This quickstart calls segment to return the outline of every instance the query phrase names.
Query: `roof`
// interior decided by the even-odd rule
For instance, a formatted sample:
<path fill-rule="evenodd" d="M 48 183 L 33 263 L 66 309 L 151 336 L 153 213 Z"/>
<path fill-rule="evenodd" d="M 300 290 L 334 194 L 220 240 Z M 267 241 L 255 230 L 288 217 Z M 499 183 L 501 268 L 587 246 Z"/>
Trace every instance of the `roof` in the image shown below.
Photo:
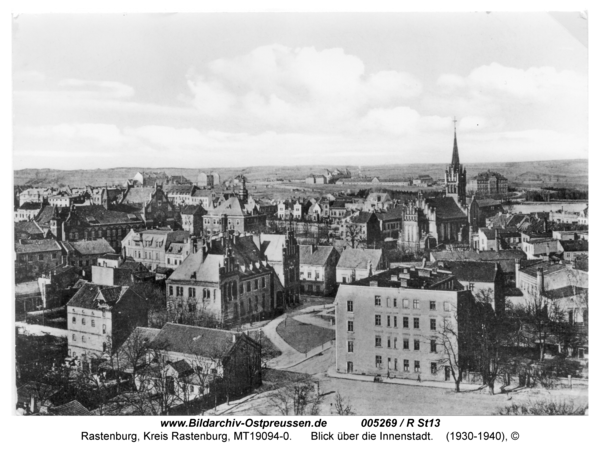
<path fill-rule="evenodd" d="M 192 368 L 187 361 L 182 359 L 183 360 L 177 360 L 179 361 L 169 363 L 171 366 L 180 376 L 188 373 L 193 370 Z"/>
<path fill-rule="evenodd" d="M 54 251 L 58 251 L 62 250 L 58 242 L 53 239 L 46 239 L 30 240 L 26 239 L 19 242 L 15 243 L 15 253 L 34 253 Z"/>
<path fill-rule="evenodd" d="M 68 307 L 76 307 L 88 309 L 97 309 L 114 306 L 117 302 L 129 295 L 137 295 L 126 286 L 106 286 L 87 282 L 78 290 L 67 304 Z"/>
<path fill-rule="evenodd" d="M 133 187 L 128 190 L 124 195 L 122 203 L 129 204 L 142 204 L 150 201 L 155 191 L 155 187 Z"/>
<path fill-rule="evenodd" d="M 19 296 L 20 295 L 33 295 L 31 294 L 39 295 L 41 294 L 39 285 L 37 280 L 28 281 L 19 283 L 15 283 L 15 295 Z"/>
<path fill-rule="evenodd" d="M 242 216 L 246 214 L 244 210 L 244 206 L 242 202 L 235 196 L 231 196 L 220 205 L 208 214 L 219 216 L 223 215 L 234 216 Z"/>
<path fill-rule="evenodd" d="M 451 271 L 459 281 L 476 282 L 482 282 L 493 283 L 497 277 L 497 264 L 492 262 L 472 261 L 441 261 L 436 264 L 439 268 Z"/>
<path fill-rule="evenodd" d="M 65 249 L 68 252 L 76 253 L 83 256 L 90 255 L 101 255 L 109 253 L 115 253 L 115 251 L 104 238 L 94 240 L 90 240 L 70 241 L 71 242 L 63 241 L 62 243 Z"/>
<path fill-rule="evenodd" d="M 345 209 L 346 201 L 340 200 L 334 200 L 331 205 L 330 208 L 340 208 Z"/>
<path fill-rule="evenodd" d="M 520 271 L 523 274 L 535 277 L 537 276 L 538 269 L 542 268 L 544 276 L 550 275 L 567 270 L 569 270 L 567 266 L 563 264 L 559 264 L 548 261 L 540 261 L 529 265 L 525 268 L 521 268 Z"/>
<path fill-rule="evenodd" d="M 459 207 L 455 200 L 451 197 L 431 197 L 426 199 L 426 203 L 435 208 L 436 214 L 437 219 L 453 219 L 462 218 L 466 219 L 466 215 L 464 211 Z"/>
<path fill-rule="evenodd" d="M 300 245 L 300 265 L 316 265 L 321 266 L 325 265 L 332 254 L 335 250 L 333 246 L 318 246 L 313 250 L 313 246 L 309 245 Z"/>
<path fill-rule="evenodd" d="M 542 295 L 547 298 L 556 300 L 561 299 L 588 294 L 588 289 L 583 287 L 571 286 L 565 286 L 555 289 L 549 290 L 545 290 Z"/>
<path fill-rule="evenodd" d="M 337 268 L 368 269 L 370 261 L 372 269 L 375 269 L 379 264 L 383 254 L 381 249 L 362 249 L 348 248 L 342 252 L 339 260 L 337 264 Z"/>
<path fill-rule="evenodd" d="M 185 205 L 181 210 L 181 214 L 184 215 L 193 215 L 198 213 L 202 215 L 206 213 L 205 209 L 200 205 Z"/>
<path fill-rule="evenodd" d="M 277 234 L 260 234 L 261 244 L 261 250 L 269 262 L 270 261 L 282 261 L 283 255 L 283 248 L 286 243 L 286 236 Z"/>
<path fill-rule="evenodd" d="M 42 204 L 40 203 L 29 202 L 25 202 L 16 209 L 21 210 L 38 210 L 42 209 Z"/>
<path fill-rule="evenodd" d="M 165 193 L 172 195 L 191 195 L 196 187 L 192 184 L 174 184 L 165 186 Z"/>
<path fill-rule="evenodd" d="M 495 239 L 496 235 L 495 230 L 494 230 L 487 228 L 481 227 L 483 228 L 479 228 L 479 231 L 485 235 L 485 236 L 488 240 L 492 240 Z"/>
<path fill-rule="evenodd" d="M 166 323 L 150 345 L 152 348 L 166 350 L 170 352 L 176 352 L 180 353 L 213 358 L 223 358 L 229 353 L 242 334 L 230 331 L 200 327 L 170 323 Z"/>
<path fill-rule="evenodd" d="M 589 245 L 589 241 L 585 240 L 560 240 L 560 243 L 563 248 L 565 252 L 580 252 L 585 251 L 587 253 Z"/>
<path fill-rule="evenodd" d="M 382 213 L 376 213 L 376 215 L 379 219 L 383 221 L 394 220 L 401 220 L 404 209 L 402 206 L 398 206 L 400 207 L 391 208 L 387 211 Z"/>
<path fill-rule="evenodd" d="M 357 214 L 358 215 L 350 216 L 349 220 L 353 223 L 356 223 L 361 224 L 369 222 L 374 213 L 372 212 L 371 212 L 362 211 Z"/>
<path fill-rule="evenodd" d="M 520 250 L 516 250 L 510 249 L 511 250 L 489 251 L 447 251 L 449 250 L 431 252 L 430 254 L 432 261 L 482 261 L 497 262 L 504 273 L 515 273 L 515 260 L 526 260 L 527 257 L 525 253 Z"/>
<path fill-rule="evenodd" d="M 51 409 L 51 415 L 72 416 L 80 416 L 93 415 L 89 410 L 76 400 L 72 400 L 72 401 L 60 406 Z"/>
<path fill-rule="evenodd" d="M 501 206 L 502 202 L 501 200 L 489 199 L 476 199 L 476 201 L 479 207 L 482 208 L 496 206 Z"/>
<path fill-rule="evenodd" d="M 438 271 L 435 269 L 418 270 L 417 268 L 399 267 L 390 269 L 360 280 L 355 281 L 348 286 L 371 286 L 371 282 L 377 282 L 377 287 L 381 287 L 417 289 L 441 289 L 441 285 L 455 278 L 453 275 L 445 271 Z M 451 288 L 443 290 L 455 291 L 463 289 L 461 285 L 453 282 Z M 341 285 L 339 289 L 348 287 L 345 285 Z M 402 286 L 402 282 L 406 282 L 406 286 Z"/>
<path fill-rule="evenodd" d="M 20 233 L 23 234 L 34 235 L 39 234 L 43 234 L 43 230 L 39 227 L 37 223 L 29 221 L 24 222 L 15 222 L 15 236 Z"/>
<path fill-rule="evenodd" d="M 84 223 L 93 224 L 129 223 L 128 222 L 143 220 L 138 215 L 125 212 L 126 211 L 108 210 L 100 205 L 88 205 L 75 207 L 70 216 L 75 216 Z"/>

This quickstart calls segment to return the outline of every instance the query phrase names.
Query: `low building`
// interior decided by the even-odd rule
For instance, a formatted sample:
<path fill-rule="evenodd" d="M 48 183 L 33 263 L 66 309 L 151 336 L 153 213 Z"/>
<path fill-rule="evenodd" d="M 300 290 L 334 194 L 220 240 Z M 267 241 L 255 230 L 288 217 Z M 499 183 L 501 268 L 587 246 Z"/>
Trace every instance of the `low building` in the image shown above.
<path fill-rule="evenodd" d="M 104 286 L 91 283 L 85 283 L 70 300 L 67 304 L 68 342 L 69 357 L 78 359 L 81 363 L 84 370 L 91 368 L 91 364 L 110 357 L 114 349 L 118 348 L 137 326 L 147 326 L 147 306 L 145 300 L 128 287 L 114 286 Z"/>
<path fill-rule="evenodd" d="M 15 276 L 17 282 L 23 280 L 36 278 L 43 273 L 53 270 L 62 263 L 62 248 L 56 240 L 52 239 L 38 239 L 30 240 L 24 239 L 15 243 Z"/>
<path fill-rule="evenodd" d="M 302 293 L 329 295 L 334 292 L 336 285 L 336 267 L 340 256 L 336 249 L 332 246 L 300 245 L 300 280 Z"/>
<path fill-rule="evenodd" d="M 345 284 L 354 282 L 371 276 L 387 268 L 383 252 L 381 249 L 358 249 L 348 248 L 342 252 L 336 267 L 336 282 L 339 284 Z"/>
<path fill-rule="evenodd" d="M 188 402 L 208 394 L 218 385 L 226 387 L 227 395 L 238 396 L 246 394 L 262 384 L 261 369 L 261 345 L 243 333 L 171 323 L 167 323 L 148 343 L 148 351 L 152 352 L 152 357 L 147 359 L 148 363 L 136 372 L 136 384 L 139 390 L 142 383 L 147 384 L 142 389 L 151 392 L 155 383 L 160 387 L 156 389 L 164 397 L 173 397 L 174 403 Z"/>
<path fill-rule="evenodd" d="M 379 220 L 374 212 L 361 211 L 345 218 L 340 225 L 340 237 L 346 240 L 349 245 L 354 248 L 359 247 L 372 247 L 380 246 L 382 241 Z"/>
<path fill-rule="evenodd" d="M 528 241 L 521 243 L 521 248 L 526 254 L 528 259 L 537 259 L 548 258 L 551 256 L 559 254 L 563 251 L 558 240 L 550 238 L 533 238 Z"/>
<path fill-rule="evenodd" d="M 21 205 L 15 210 L 14 215 L 14 222 L 20 222 L 31 221 L 35 219 L 42 209 L 43 207 L 42 203 L 38 203 L 26 202 Z"/>
<path fill-rule="evenodd" d="M 182 230 L 174 231 L 170 229 L 151 229 L 149 230 L 131 230 L 122 241 L 123 255 L 143 264 L 150 270 L 155 270 L 159 267 L 176 267 L 191 251 L 191 241 L 189 232 Z M 182 244 L 178 246 L 173 246 L 173 244 Z"/>
<path fill-rule="evenodd" d="M 588 256 L 589 241 L 585 240 L 559 240 L 558 243 L 559 247 L 558 251 L 562 252 L 562 256 L 564 260 L 568 261 L 572 261 L 579 257 L 584 255 Z"/>
<path fill-rule="evenodd" d="M 417 380 L 452 381 L 452 369 L 444 347 L 451 347 L 461 365 L 467 367 L 470 363 L 469 357 L 473 343 L 469 329 L 477 326 L 474 316 L 475 301 L 471 291 L 464 290 L 452 274 L 438 269 L 395 268 L 351 284 L 340 286 L 335 300 L 336 320 L 336 372 L 369 375 L 376 375 Z M 448 330 L 455 332 L 452 338 Z"/>
<path fill-rule="evenodd" d="M 98 258 L 110 253 L 115 253 L 115 251 L 104 238 L 93 240 L 87 240 L 73 241 L 69 242 L 65 241 L 61 242 L 63 249 L 63 259 L 64 263 L 75 267 L 87 269 L 98 263 Z"/>
<path fill-rule="evenodd" d="M 14 237 L 15 241 L 23 240 L 24 239 L 35 240 L 44 238 L 44 232 L 37 223 L 29 221 L 30 222 L 16 222 L 14 226 Z"/>

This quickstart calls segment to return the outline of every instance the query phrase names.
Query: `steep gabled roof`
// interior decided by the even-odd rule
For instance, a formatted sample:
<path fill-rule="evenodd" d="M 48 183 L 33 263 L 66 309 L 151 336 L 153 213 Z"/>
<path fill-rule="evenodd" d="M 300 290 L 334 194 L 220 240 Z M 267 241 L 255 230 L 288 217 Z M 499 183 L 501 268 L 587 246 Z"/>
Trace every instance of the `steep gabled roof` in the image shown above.
<path fill-rule="evenodd" d="M 337 268 L 352 269 L 367 269 L 370 261 L 373 270 L 375 270 L 379 263 L 383 255 L 382 249 L 358 249 L 348 248 L 342 252 L 339 260 L 337 264 Z"/>
<path fill-rule="evenodd" d="M 462 219 L 467 217 L 465 213 L 458 205 L 455 200 L 451 197 L 435 197 L 433 198 L 427 198 L 426 203 L 434 207 L 435 207 L 436 215 L 437 219 Z"/>
<path fill-rule="evenodd" d="M 82 256 L 93 255 L 99 255 L 109 253 L 114 253 L 115 251 L 104 238 L 93 240 L 68 241 L 63 241 L 62 244 L 67 252 L 74 253 Z"/>
<path fill-rule="evenodd" d="M 332 254 L 332 253 L 336 251 L 333 246 L 317 246 L 313 252 L 313 247 L 310 245 L 300 245 L 300 265 L 311 265 L 324 266 Z"/>
<path fill-rule="evenodd" d="M 472 261 L 445 261 L 437 263 L 437 266 L 442 269 L 451 271 L 459 281 L 493 283 L 497 277 L 497 264 L 492 262 Z"/>
<path fill-rule="evenodd" d="M 21 242 L 15 243 L 15 253 L 31 253 L 46 252 L 53 251 L 62 250 L 58 242 L 53 239 L 39 239 L 35 240 L 21 240 Z"/>
<path fill-rule="evenodd" d="M 109 308 L 113 307 L 118 302 L 124 298 L 134 295 L 137 295 L 126 286 L 110 286 L 100 285 L 88 282 L 83 285 L 75 294 L 67 304 L 67 307 L 78 307 L 88 309 L 99 309 L 103 305 Z"/>

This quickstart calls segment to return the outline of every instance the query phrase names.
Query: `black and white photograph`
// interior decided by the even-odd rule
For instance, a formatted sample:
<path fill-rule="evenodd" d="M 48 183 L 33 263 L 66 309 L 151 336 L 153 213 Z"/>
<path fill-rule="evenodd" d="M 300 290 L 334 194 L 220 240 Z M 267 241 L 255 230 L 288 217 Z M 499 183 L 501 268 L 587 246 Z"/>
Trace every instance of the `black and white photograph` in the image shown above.
<path fill-rule="evenodd" d="M 490 12 L 250 12 L 67 14 L 24 13 L 12 15 L 12 54 L 13 304 L 14 347 L 12 415 L 25 416 L 200 416 L 190 421 L 219 416 L 312 416 L 312 421 L 338 416 L 393 418 L 464 416 L 588 416 L 589 347 L 588 22 L 587 12 Z M 233 432 L 206 428 L 207 440 L 233 439 Z"/>

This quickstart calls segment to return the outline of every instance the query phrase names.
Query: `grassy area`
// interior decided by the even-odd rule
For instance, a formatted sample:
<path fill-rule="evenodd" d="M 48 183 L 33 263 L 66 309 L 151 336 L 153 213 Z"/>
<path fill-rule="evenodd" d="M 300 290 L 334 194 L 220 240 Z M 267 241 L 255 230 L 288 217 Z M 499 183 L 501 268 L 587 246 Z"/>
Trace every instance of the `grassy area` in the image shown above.
<path fill-rule="evenodd" d="M 276 330 L 283 340 L 299 352 L 304 353 L 329 341 L 335 338 L 335 331 L 299 322 L 291 318 L 287 318 L 278 325 Z"/>
<path fill-rule="evenodd" d="M 266 335 L 259 330 L 249 330 L 248 333 L 249 337 L 261 343 L 262 352 L 262 356 L 263 360 L 269 360 L 277 357 L 281 355 L 282 353 L 272 342 Z"/>

